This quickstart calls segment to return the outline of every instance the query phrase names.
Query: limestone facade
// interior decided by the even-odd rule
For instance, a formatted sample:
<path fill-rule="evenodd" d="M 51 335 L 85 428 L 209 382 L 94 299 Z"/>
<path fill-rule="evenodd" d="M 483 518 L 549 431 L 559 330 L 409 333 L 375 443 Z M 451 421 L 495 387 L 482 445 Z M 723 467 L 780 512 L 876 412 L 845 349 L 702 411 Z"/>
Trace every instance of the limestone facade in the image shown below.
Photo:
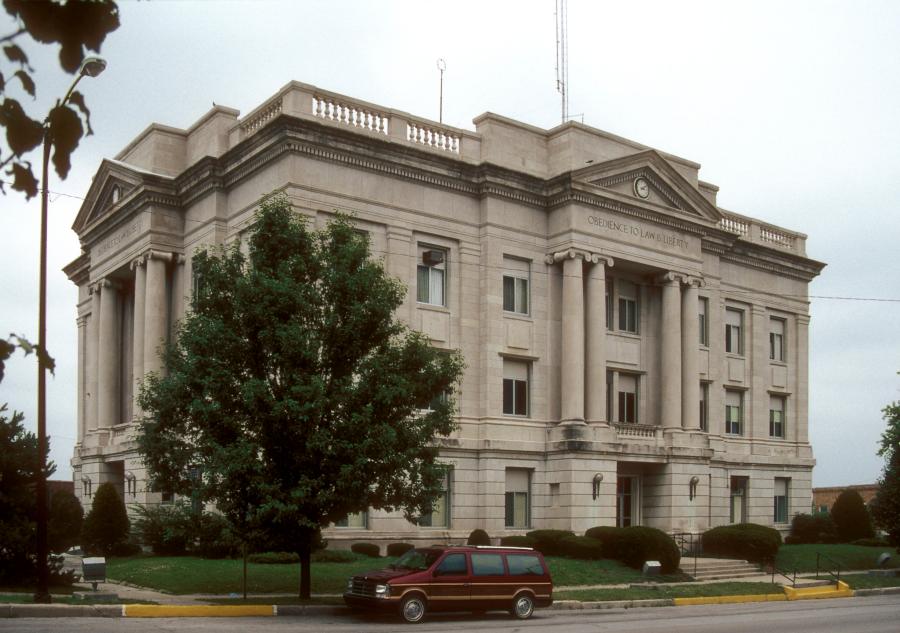
<path fill-rule="evenodd" d="M 115 157 L 102 162 L 74 225 L 84 252 L 65 269 L 78 288 L 78 438 L 73 461 L 77 493 L 86 504 L 99 483 L 113 481 L 129 504 L 166 502 L 166 494 L 150 491 L 134 444 L 135 390 L 144 373 L 162 369 L 158 351 L 190 304 L 192 256 L 200 249 L 236 240 L 247 230 L 261 195 L 283 190 L 298 211 L 320 226 L 337 210 L 354 214 L 388 271 L 410 287 L 397 316 L 428 335 L 436 347 L 461 350 L 468 365 L 458 396 L 458 432 L 437 440 L 448 468 L 447 491 L 424 527 L 375 509 L 327 530 L 332 543 L 461 540 L 477 527 L 496 537 L 541 527 L 582 531 L 595 525 L 638 524 L 691 533 L 742 519 L 785 529 L 792 514 L 808 511 L 814 461 L 808 437 L 808 284 L 825 266 L 805 256 L 805 236 L 717 207 L 717 187 L 698 179 L 698 164 L 572 121 L 547 131 L 486 112 L 475 119 L 473 133 L 293 81 L 242 119 L 234 109 L 216 106 L 186 131 L 153 123 Z"/>

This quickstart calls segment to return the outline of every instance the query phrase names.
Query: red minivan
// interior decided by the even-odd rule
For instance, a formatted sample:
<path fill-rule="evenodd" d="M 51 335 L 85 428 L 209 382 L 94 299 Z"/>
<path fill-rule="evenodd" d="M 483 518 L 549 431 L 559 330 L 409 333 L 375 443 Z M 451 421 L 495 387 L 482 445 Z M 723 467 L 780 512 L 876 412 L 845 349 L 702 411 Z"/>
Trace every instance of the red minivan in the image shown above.
<path fill-rule="evenodd" d="M 491 610 L 508 610 L 515 618 L 528 619 L 535 608 L 552 605 L 552 578 L 541 553 L 531 548 L 483 546 L 433 546 L 412 549 L 387 568 L 355 576 L 349 579 L 344 595 L 345 602 L 349 607 L 397 611 L 406 622 L 415 623 L 422 621 L 428 611 L 467 611 L 482 613 Z"/>

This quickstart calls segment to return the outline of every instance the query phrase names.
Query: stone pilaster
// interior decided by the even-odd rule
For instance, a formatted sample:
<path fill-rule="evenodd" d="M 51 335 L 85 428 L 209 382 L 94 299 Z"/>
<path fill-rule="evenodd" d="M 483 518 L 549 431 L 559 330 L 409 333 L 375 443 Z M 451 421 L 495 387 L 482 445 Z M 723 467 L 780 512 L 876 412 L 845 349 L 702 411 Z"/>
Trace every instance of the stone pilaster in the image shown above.
<path fill-rule="evenodd" d="M 91 313 L 87 325 L 86 360 L 85 364 L 86 368 L 86 422 L 85 426 L 86 430 L 94 430 L 98 428 L 98 376 L 99 342 L 100 331 L 99 326 L 101 309 L 100 304 L 100 284 L 95 284 L 90 287 L 91 299 Z"/>
<path fill-rule="evenodd" d="M 134 293 L 133 358 L 133 378 L 135 385 L 134 393 L 133 418 L 138 419 L 141 414 L 137 399 L 144 372 L 144 339 L 146 284 L 146 273 L 145 258 L 141 256 L 132 262 L 131 267 L 134 271 L 135 277 Z"/>
<path fill-rule="evenodd" d="M 119 398 L 120 390 L 119 379 L 120 375 L 118 359 L 119 355 L 118 324 L 118 284 L 108 279 L 101 282 L 100 303 L 98 371 L 98 428 L 106 428 L 119 424 Z"/>
<path fill-rule="evenodd" d="M 681 313 L 681 276 L 673 273 L 667 273 L 659 279 L 662 286 L 661 350 L 660 413 L 663 426 L 668 429 L 680 429 L 682 425 L 682 415 L 681 398 L 682 394 Z"/>
<path fill-rule="evenodd" d="M 77 326 L 78 362 L 77 387 L 77 432 L 76 445 L 82 444 L 86 428 L 86 403 L 85 399 L 86 381 L 86 366 L 87 360 L 86 356 L 87 328 L 88 319 L 85 317 L 78 317 L 76 321 Z"/>
<path fill-rule="evenodd" d="M 586 370 L 585 417 L 588 422 L 608 422 L 606 407 L 607 398 L 606 369 L 607 358 L 606 345 L 607 330 L 605 321 L 606 315 L 606 267 L 613 267 L 613 259 L 593 254 L 589 257 L 589 268 L 585 298 L 587 319 L 585 328 L 586 348 Z"/>
<path fill-rule="evenodd" d="M 167 337 L 168 325 L 168 293 L 166 285 L 166 264 L 173 256 L 169 253 L 163 253 L 156 251 L 151 251 L 147 254 L 146 267 L 146 287 L 144 311 L 145 315 L 143 335 L 144 341 L 143 362 L 143 374 L 150 372 L 160 372 L 164 366 L 160 353 Z"/>
<path fill-rule="evenodd" d="M 584 413 L 585 359 L 584 355 L 585 337 L 583 268 L 585 253 L 572 249 L 555 253 L 547 258 L 548 263 L 563 261 L 562 319 L 561 346 L 562 350 L 561 367 L 561 418 L 563 423 L 584 423 Z"/>
<path fill-rule="evenodd" d="M 808 396 L 808 383 L 809 371 L 808 367 L 809 327 L 810 319 L 809 315 L 802 314 L 796 316 L 796 348 L 795 352 L 796 364 L 796 395 L 794 408 L 796 419 L 792 421 L 787 417 L 788 431 L 787 438 L 791 438 L 790 426 L 794 426 L 795 431 L 794 438 L 797 443 L 804 444 L 809 443 Z"/>
<path fill-rule="evenodd" d="M 703 284 L 700 279 L 688 277 L 682 290 L 681 322 L 682 382 L 682 427 L 687 430 L 699 430 L 700 425 L 699 404 L 700 395 L 699 358 L 699 296 L 698 287 Z"/>

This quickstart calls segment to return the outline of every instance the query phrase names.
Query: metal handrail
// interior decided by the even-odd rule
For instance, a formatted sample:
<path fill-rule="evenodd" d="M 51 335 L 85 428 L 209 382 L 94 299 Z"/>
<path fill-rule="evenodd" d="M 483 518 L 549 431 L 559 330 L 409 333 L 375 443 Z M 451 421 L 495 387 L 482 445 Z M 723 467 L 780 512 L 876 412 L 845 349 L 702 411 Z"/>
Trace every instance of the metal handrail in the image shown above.
<path fill-rule="evenodd" d="M 824 559 L 831 562 L 836 568 L 836 573 L 828 568 L 822 569 L 822 571 L 826 572 L 830 575 L 835 578 L 836 582 L 840 584 L 841 564 L 824 554 L 817 552 L 816 555 L 816 579 L 819 579 L 820 565 L 820 559 Z"/>
<path fill-rule="evenodd" d="M 775 584 L 775 576 L 778 575 L 784 578 L 790 582 L 792 587 L 796 586 L 796 580 L 797 572 L 796 567 L 793 571 L 789 576 L 787 571 L 777 568 L 775 564 L 775 559 L 774 557 L 770 560 L 769 565 L 771 566 L 772 574 L 772 584 Z"/>
<path fill-rule="evenodd" d="M 702 543 L 698 535 L 688 532 L 675 532 L 671 535 L 678 545 L 682 558 L 687 554 L 693 555 L 694 563 L 693 576 L 697 575 L 697 563 L 698 553 L 701 547 Z"/>

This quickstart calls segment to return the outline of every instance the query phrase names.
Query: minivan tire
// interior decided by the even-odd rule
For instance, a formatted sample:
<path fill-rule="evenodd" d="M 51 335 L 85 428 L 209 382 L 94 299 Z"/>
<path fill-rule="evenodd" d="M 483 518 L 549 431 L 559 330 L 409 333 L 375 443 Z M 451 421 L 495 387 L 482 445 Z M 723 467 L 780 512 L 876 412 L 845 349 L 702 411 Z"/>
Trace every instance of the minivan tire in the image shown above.
<path fill-rule="evenodd" d="M 510 611 L 514 617 L 521 620 L 525 620 L 530 618 L 534 611 L 534 601 L 531 595 L 523 593 L 516 596 L 513 601 L 513 605 Z"/>
<path fill-rule="evenodd" d="M 411 624 L 415 624 L 424 620 L 427 610 L 427 604 L 425 598 L 417 593 L 404 598 L 401 603 L 400 610 L 400 614 L 404 621 Z"/>

